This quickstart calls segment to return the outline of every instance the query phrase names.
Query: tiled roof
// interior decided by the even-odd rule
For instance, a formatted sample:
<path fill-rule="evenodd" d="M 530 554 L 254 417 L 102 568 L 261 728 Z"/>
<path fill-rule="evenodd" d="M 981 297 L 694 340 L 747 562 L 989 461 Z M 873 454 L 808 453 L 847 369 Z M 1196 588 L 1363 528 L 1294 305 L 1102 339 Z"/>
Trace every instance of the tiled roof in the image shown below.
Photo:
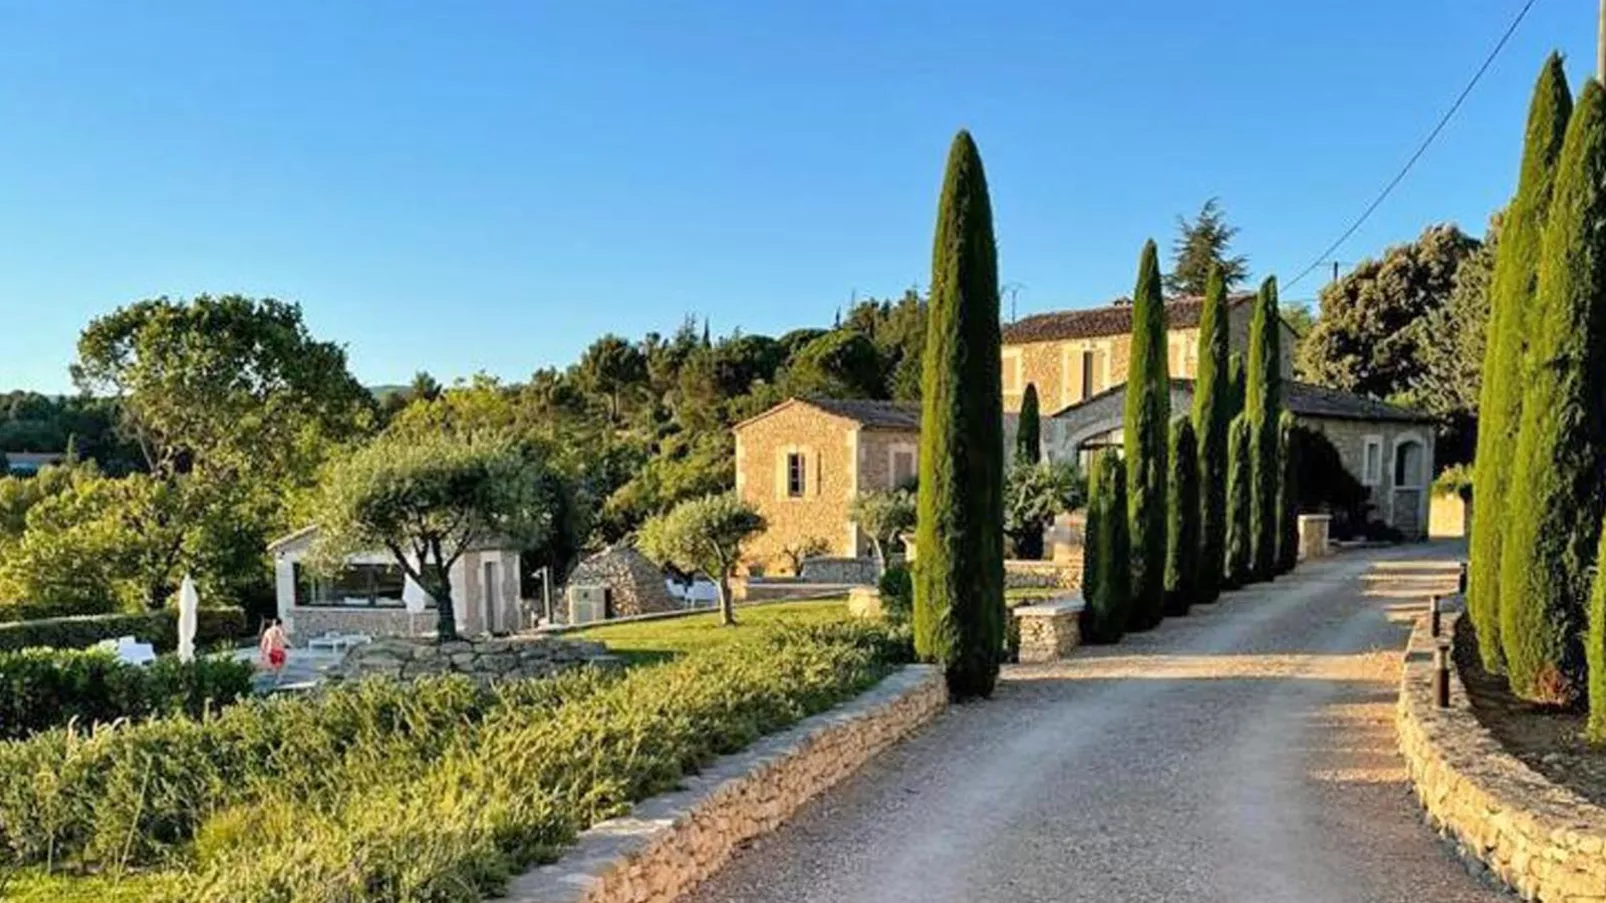
<path fill-rule="evenodd" d="M 1030 315 L 1004 327 L 1002 334 L 1003 343 L 1007 345 L 1127 334 L 1132 330 L 1132 308 L 1130 300 L 1124 298 L 1104 307 L 1043 313 Z M 1199 297 L 1182 297 L 1166 301 L 1167 327 L 1175 330 L 1198 327 L 1204 300 Z M 1252 294 L 1242 293 L 1229 298 L 1229 305 L 1234 306 L 1254 298 Z"/>
<path fill-rule="evenodd" d="M 920 419 L 920 408 L 919 404 L 879 400 L 851 399 L 836 399 L 809 397 L 800 400 L 833 414 L 853 420 L 864 427 L 915 431 L 919 429 Z"/>
<path fill-rule="evenodd" d="M 1431 423 L 1434 418 L 1418 411 L 1350 392 L 1289 380 L 1283 380 L 1284 404 L 1289 411 L 1299 417 L 1388 422 Z M 1124 382 L 1104 390 L 1084 400 L 1057 410 L 1047 416 L 1056 417 L 1116 395 L 1124 395 L 1125 387 Z M 1191 397 L 1195 387 L 1193 379 L 1171 378 L 1172 389 L 1185 391 Z"/>

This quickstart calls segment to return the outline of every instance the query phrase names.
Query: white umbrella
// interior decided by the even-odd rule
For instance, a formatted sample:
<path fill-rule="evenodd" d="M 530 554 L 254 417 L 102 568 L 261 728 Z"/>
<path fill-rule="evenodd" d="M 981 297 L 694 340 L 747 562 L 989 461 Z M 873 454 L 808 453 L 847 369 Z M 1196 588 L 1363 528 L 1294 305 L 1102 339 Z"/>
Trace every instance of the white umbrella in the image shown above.
<path fill-rule="evenodd" d="M 178 654 L 181 661 L 188 662 L 193 661 L 195 656 L 194 642 L 197 630 L 197 612 L 199 605 L 198 593 L 191 577 L 187 574 L 182 582 L 179 599 L 178 638 Z"/>

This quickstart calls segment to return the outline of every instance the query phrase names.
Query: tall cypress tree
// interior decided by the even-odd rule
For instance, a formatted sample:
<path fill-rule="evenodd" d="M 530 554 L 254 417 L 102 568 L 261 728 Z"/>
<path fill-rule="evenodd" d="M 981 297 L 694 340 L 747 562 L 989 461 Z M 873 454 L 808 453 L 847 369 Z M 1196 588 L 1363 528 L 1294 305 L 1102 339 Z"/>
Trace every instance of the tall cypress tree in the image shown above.
<path fill-rule="evenodd" d="M 1242 352 L 1232 352 L 1229 356 L 1227 389 L 1228 389 L 1229 428 L 1232 419 L 1245 412 L 1246 398 L 1246 387 L 1245 383 L 1246 371 L 1245 360 Z"/>
<path fill-rule="evenodd" d="M 1084 532 L 1085 538 L 1084 574 L 1083 579 L 1085 606 L 1082 618 L 1082 635 L 1089 643 L 1114 643 L 1121 639 L 1130 618 L 1130 549 L 1124 463 L 1114 454 L 1105 451 L 1094 458 L 1090 480 L 1090 495 Z"/>
<path fill-rule="evenodd" d="M 1299 468 L 1295 435 L 1296 419 L 1291 412 L 1283 410 L 1278 421 L 1278 445 L 1280 468 L 1280 478 L 1278 483 L 1277 506 L 1278 511 L 1276 568 L 1279 573 L 1291 572 L 1297 564 L 1298 546 L 1298 497 L 1297 476 Z"/>
<path fill-rule="evenodd" d="M 1280 343 L 1277 282 L 1272 276 L 1264 281 L 1257 296 L 1251 319 L 1245 405 L 1252 433 L 1251 472 L 1251 577 L 1256 580 L 1272 580 L 1276 559 L 1277 527 L 1277 487 L 1280 471 L 1277 442 L 1278 420 L 1281 404 Z"/>
<path fill-rule="evenodd" d="M 1201 315 L 1198 343 L 1198 371 L 1193 404 L 1193 420 L 1199 454 L 1201 561 L 1206 564 L 1198 569 L 1197 603 L 1207 604 L 1216 601 L 1221 589 L 1226 536 L 1227 435 L 1233 415 L 1228 369 L 1229 338 L 1225 283 L 1217 266 L 1210 272 Z"/>
<path fill-rule="evenodd" d="M 1179 415 L 1172 423 L 1168 453 L 1169 460 L 1167 554 L 1165 575 L 1166 615 L 1185 615 L 1198 596 L 1201 553 L 1199 464 L 1196 439 L 1191 419 Z"/>
<path fill-rule="evenodd" d="M 1166 499 L 1169 396 L 1167 324 L 1156 244 L 1150 239 L 1143 248 L 1133 300 L 1130 355 L 1125 394 L 1123 448 L 1127 469 L 1127 485 L 1132 551 L 1132 630 L 1144 630 L 1157 626 L 1164 616 L 1164 570 L 1166 539 Z"/>
<path fill-rule="evenodd" d="M 950 694 L 958 698 L 990 695 L 995 685 L 1004 635 L 1003 457 L 998 276 L 990 200 L 981 159 L 970 133 L 960 130 L 950 149 L 936 226 L 923 368 L 914 621 L 915 647 L 921 659 L 944 666 Z"/>
<path fill-rule="evenodd" d="M 1024 391 L 1021 407 L 1018 416 L 1018 425 L 1016 439 L 1016 459 L 1037 463 L 1041 458 L 1040 420 L 1038 394 L 1034 383 L 1028 383 Z"/>
<path fill-rule="evenodd" d="M 1241 587 L 1249 582 L 1251 515 L 1251 451 L 1252 433 L 1247 415 L 1241 414 L 1233 419 L 1229 430 L 1226 559 L 1224 565 L 1224 586 L 1229 589 Z"/>
<path fill-rule="evenodd" d="M 1602 485 L 1606 482 L 1606 354 L 1606 92 L 1592 79 L 1583 91 L 1568 126 L 1554 184 L 1551 211 L 1542 236 L 1539 282 L 1526 355 L 1520 426 L 1506 502 L 1499 597 L 1500 633 L 1512 692 L 1535 703 L 1571 703 L 1583 694 L 1585 601 L 1590 589 L 1587 573 L 1597 546 L 1603 511 Z"/>
<path fill-rule="evenodd" d="M 1487 671 L 1503 672 L 1504 660 L 1499 633 L 1499 568 L 1506 515 L 1506 499 L 1520 419 L 1523 382 L 1519 374 L 1537 284 L 1541 239 L 1554 184 L 1555 171 L 1573 104 L 1560 55 L 1552 52 L 1541 71 L 1529 109 L 1525 144 L 1516 193 L 1504 217 L 1489 294 L 1490 309 L 1483 362 L 1474 479 L 1476 497 L 1472 515 L 1467 610 L 1475 628 L 1480 656 Z"/>

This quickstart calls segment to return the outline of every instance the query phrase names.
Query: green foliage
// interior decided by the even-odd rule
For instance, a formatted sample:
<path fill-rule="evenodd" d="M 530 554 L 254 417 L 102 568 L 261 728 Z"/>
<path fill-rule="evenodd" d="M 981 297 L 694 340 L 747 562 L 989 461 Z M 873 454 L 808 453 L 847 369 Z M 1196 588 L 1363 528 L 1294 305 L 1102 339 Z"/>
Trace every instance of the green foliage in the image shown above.
<path fill-rule="evenodd" d="M 1092 467 L 1091 488 L 1085 529 L 1083 637 L 1090 643 L 1115 643 L 1121 639 L 1131 618 L 1132 605 L 1128 506 L 1126 497 L 1125 466 L 1118 456 L 1106 451 L 1095 458 Z"/>
<path fill-rule="evenodd" d="M 1276 500 L 1277 521 L 1276 570 L 1279 574 L 1291 572 L 1297 564 L 1298 540 L 1299 488 L 1297 484 L 1299 469 L 1298 455 L 1299 447 L 1296 438 L 1297 423 L 1293 413 L 1283 410 L 1278 422 L 1277 445 L 1280 466 Z"/>
<path fill-rule="evenodd" d="M 890 490 L 870 491 L 858 494 L 851 505 L 850 514 L 854 522 L 869 538 L 878 561 L 885 562 L 889 550 L 901 535 L 914 529 L 917 522 L 917 498 L 913 491 L 902 487 Z"/>
<path fill-rule="evenodd" d="M 1043 553 L 1043 532 L 1059 514 L 1071 512 L 1081 506 L 1085 499 L 1085 487 L 1081 475 L 1072 461 L 1031 461 L 1017 457 L 1007 472 L 1004 499 L 1004 532 L 1010 538 L 1016 559 L 1040 560 Z"/>
<path fill-rule="evenodd" d="M 1332 535 L 1337 538 L 1354 533 L 1364 527 L 1370 507 L 1370 489 L 1359 482 L 1344 463 L 1337 449 L 1321 431 L 1296 424 L 1292 440 L 1296 448 L 1293 458 L 1297 471 L 1294 483 L 1297 496 L 1296 508 L 1305 511 L 1328 513 L 1333 516 Z"/>
<path fill-rule="evenodd" d="M 123 718 L 140 719 L 155 715 L 184 714 L 194 717 L 234 702 L 250 692 L 254 665 L 229 658 L 200 658 L 187 664 L 169 655 L 147 666 L 124 664 L 108 651 L 30 649 L 19 652 L 0 652 L 0 741 L 18 739 L 46 729 L 71 724 L 76 730 L 87 731 L 97 724 Z"/>
<path fill-rule="evenodd" d="M 1239 229 L 1228 224 L 1219 199 L 1213 197 L 1206 201 L 1199 213 L 1192 221 L 1178 217 L 1178 236 L 1172 247 L 1172 271 L 1165 276 L 1165 287 L 1172 295 L 1198 297 L 1206 294 L 1213 275 L 1221 279 L 1228 290 L 1245 280 L 1248 272 L 1248 259 L 1241 255 L 1230 255 L 1231 244 Z"/>
<path fill-rule="evenodd" d="M 1240 587 L 1251 581 L 1250 565 L 1251 523 L 1251 446 L 1253 434 L 1247 414 L 1240 414 L 1233 421 L 1229 431 L 1228 454 L 1227 521 L 1226 555 L 1223 586 L 1229 590 Z"/>
<path fill-rule="evenodd" d="M 105 640 L 128 636 L 152 645 L 157 652 L 170 652 L 177 648 L 177 612 L 175 608 L 141 613 L 67 617 L 0 623 L 0 652 L 10 652 L 37 647 L 50 647 L 58 649 L 83 649 Z M 230 607 L 214 608 L 206 607 L 198 610 L 196 644 L 202 647 L 236 639 L 247 633 L 247 623 L 241 609 Z"/>
<path fill-rule="evenodd" d="M 1471 501 L 1473 497 L 1474 477 L 1473 467 L 1466 464 L 1458 464 L 1446 468 L 1437 475 L 1432 484 L 1432 492 L 1434 496 L 1456 496 L 1465 501 Z"/>
<path fill-rule="evenodd" d="M 121 476 L 144 465 L 137 446 L 117 433 L 118 414 L 116 400 L 76 395 L 53 397 L 26 391 L 0 393 L 0 457 L 5 452 L 64 453 L 70 451 L 80 459 L 93 461 L 105 472 Z M 0 477 L 7 471 L 0 465 Z"/>
<path fill-rule="evenodd" d="M 1199 461 L 1201 566 L 1198 570 L 1197 601 L 1202 604 L 1214 603 L 1220 594 L 1226 539 L 1227 444 L 1231 420 L 1236 414 L 1229 371 L 1229 320 L 1226 305 L 1226 286 L 1221 273 L 1213 272 L 1207 283 L 1199 329 L 1197 382 L 1194 396 L 1193 423 L 1197 440 Z"/>
<path fill-rule="evenodd" d="M 1158 625 L 1164 616 L 1165 598 L 1167 451 L 1170 415 L 1166 311 L 1164 306 L 1156 246 L 1151 239 L 1143 248 L 1133 300 L 1131 348 L 1123 419 L 1132 558 L 1132 630 L 1146 630 Z"/>
<path fill-rule="evenodd" d="M 1034 383 L 1028 383 L 1024 391 L 1018 417 L 1016 440 L 1015 460 L 1023 460 L 1035 463 L 1041 459 L 1041 433 L 1038 394 Z"/>
<path fill-rule="evenodd" d="M 979 151 L 968 132 L 960 131 L 951 145 L 937 218 L 923 371 L 914 623 L 915 648 L 922 659 L 943 666 L 951 694 L 959 698 L 990 695 L 996 681 L 1004 635 L 1003 464 L 998 270 L 990 200 Z"/>
<path fill-rule="evenodd" d="M 878 580 L 881 606 L 885 617 L 894 624 L 906 624 L 912 614 L 914 593 L 912 575 L 908 568 L 900 565 L 887 568 Z"/>
<path fill-rule="evenodd" d="M 1252 313 L 1246 391 L 1246 409 L 1252 433 L 1251 470 L 1250 571 L 1254 580 L 1270 580 L 1274 576 L 1277 553 L 1278 491 L 1281 469 L 1278 446 L 1278 418 L 1282 409 L 1280 337 L 1276 280 L 1273 276 L 1263 282 Z"/>
<path fill-rule="evenodd" d="M 1491 303 L 1490 298 L 1504 215 L 1499 211 L 1492 215 L 1481 244 L 1462 261 L 1455 274 L 1453 285 L 1447 301 L 1427 314 L 1422 332 L 1433 339 L 1421 345 L 1422 365 L 1417 382 L 1395 400 L 1436 417 L 1440 423 L 1434 456 L 1439 461 L 1465 462 L 1472 460 L 1478 431 Z"/>
<path fill-rule="evenodd" d="M 1234 418 L 1245 412 L 1247 387 L 1246 382 L 1246 362 L 1242 352 L 1232 352 L 1228 357 L 1227 384 L 1230 416 Z"/>
<path fill-rule="evenodd" d="M 1539 703 L 1571 703 L 1583 695 L 1585 662 L 1582 638 L 1589 587 L 1587 569 L 1598 544 L 1604 498 L 1599 488 L 1606 480 L 1606 411 L 1599 387 L 1606 382 L 1606 99 L 1599 81 L 1588 82 L 1569 123 L 1557 169 L 1551 213 L 1543 234 L 1538 287 L 1522 378 L 1524 394 L 1505 515 L 1499 590 L 1500 632 L 1511 689 L 1517 696 Z"/>
<path fill-rule="evenodd" d="M 439 612 L 437 634 L 442 640 L 456 636 L 454 604 L 448 572 L 467 549 L 504 540 L 520 545 L 538 544 L 552 532 L 562 490 L 539 449 L 494 435 L 470 439 L 437 432 L 414 432 L 393 428 L 332 467 L 324 483 L 318 506 L 321 518 L 315 551 L 326 567 L 352 552 L 386 549 L 401 568 L 436 600 Z"/>
<path fill-rule="evenodd" d="M 728 625 L 735 623 L 734 609 L 727 582 L 738 562 L 742 544 L 765 529 L 765 521 L 755 508 L 731 492 L 683 502 L 666 514 L 651 519 L 640 529 L 639 544 L 644 554 L 661 564 L 672 566 L 688 573 L 702 573 L 717 584 L 722 622 Z"/>
<path fill-rule="evenodd" d="M 1492 674 L 1504 671 L 1504 655 L 1500 633 L 1500 594 L 1502 546 L 1508 520 L 1507 508 L 1525 384 L 1522 370 L 1528 334 L 1536 325 L 1529 313 L 1536 299 L 1541 245 L 1558 162 L 1573 103 L 1560 55 L 1551 54 L 1541 72 L 1529 110 L 1525 143 L 1517 190 L 1506 215 L 1491 285 L 1478 430 L 1474 480 L 1479 488 L 1479 502 L 1472 511 L 1467 609 L 1476 633 L 1481 661 Z"/>
<path fill-rule="evenodd" d="M 1168 455 L 1170 468 L 1167 503 L 1167 547 L 1165 577 L 1166 615 L 1185 615 L 1199 596 L 1201 551 L 1200 517 L 1201 505 L 1197 444 L 1191 420 L 1185 416 L 1178 416 L 1172 423 Z"/>
<path fill-rule="evenodd" d="M 640 385 L 646 377 L 646 359 L 640 350 L 619 336 L 609 333 L 598 339 L 585 351 L 576 367 L 576 381 L 581 390 L 605 397 L 608 401 L 608 415 L 611 423 L 619 417 L 621 408 L 621 395 Z"/>
<path fill-rule="evenodd" d="M 834 398 L 876 398 L 885 397 L 881 360 L 873 343 L 857 331 L 842 329 L 829 332 L 803 346 L 787 365 L 779 379 L 783 394 L 798 396 L 820 396 Z"/>

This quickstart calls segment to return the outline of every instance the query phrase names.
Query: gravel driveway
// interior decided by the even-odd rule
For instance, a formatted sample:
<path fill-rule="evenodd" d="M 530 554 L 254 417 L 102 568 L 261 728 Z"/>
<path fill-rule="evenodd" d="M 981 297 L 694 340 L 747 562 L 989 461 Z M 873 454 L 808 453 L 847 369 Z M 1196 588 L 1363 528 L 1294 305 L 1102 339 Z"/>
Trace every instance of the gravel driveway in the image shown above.
<path fill-rule="evenodd" d="M 1069 664 L 1009 668 L 993 701 L 953 708 L 923 733 L 872 762 L 863 772 L 808 806 L 782 830 L 753 844 L 689 899 L 695 901 L 852 901 L 858 903 L 944 903 L 948 901 L 1434 901 L 1440 903 L 1507 900 L 1469 877 L 1421 822 L 1396 750 L 1392 718 L 1406 617 L 1451 576 L 1429 569 L 1460 550 L 1437 545 L 1354 553 L 1302 567 L 1298 574 L 1225 597 L 1222 602 L 1111 647 L 1080 650 Z"/>

